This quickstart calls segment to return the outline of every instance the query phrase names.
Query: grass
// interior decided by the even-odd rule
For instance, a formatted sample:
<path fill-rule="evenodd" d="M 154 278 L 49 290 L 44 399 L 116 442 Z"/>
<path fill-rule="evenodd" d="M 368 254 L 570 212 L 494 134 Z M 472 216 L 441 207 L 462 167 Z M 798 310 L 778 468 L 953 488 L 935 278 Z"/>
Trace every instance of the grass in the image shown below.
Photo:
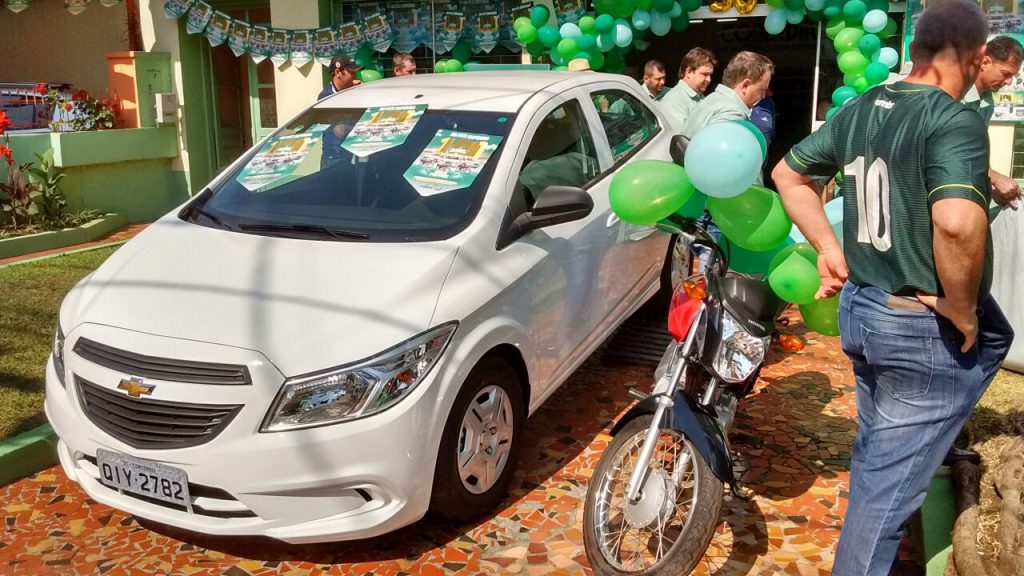
<path fill-rule="evenodd" d="M 0 441 L 44 423 L 43 405 L 44 397 L 44 371 L 52 342 L 59 306 L 65 294 L 83 277 L 100 265 L 117 247 L 109 247 L 0 268 L 0 298 L 4 299 L 0 307 Z"/>

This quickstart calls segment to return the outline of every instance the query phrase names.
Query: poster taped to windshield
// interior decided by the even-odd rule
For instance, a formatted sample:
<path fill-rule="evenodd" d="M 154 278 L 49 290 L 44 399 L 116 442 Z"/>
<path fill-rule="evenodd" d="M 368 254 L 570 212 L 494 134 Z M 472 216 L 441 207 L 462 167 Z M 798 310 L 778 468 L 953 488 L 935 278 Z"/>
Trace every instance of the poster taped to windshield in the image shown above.
<path fill-rule="evenodd" d="M 291 175 L 306 157 L 309 151 L 322 137 L 322 132 L 312 132 L 280 137 L 268 143 L 261 152 L 254 156 L 236 178 L 241 185 L 250 191 L 256 192 L 265 189 L 274 183 Z"/>
<path fill-rule="evenodd" d="M 368 107 L 342 143 L 341 147 L 358 157 L 366 157 L 381 151 L 402 145 L 406 140 L 427 108 L 427 105 Z"/>
<path fill-rule="evenodd" d="M 430 196 L 471 186 L 502 140 L 501 136 L 476 134 L 440 129 L 435 135 L 426 148 L 406 171 L 403 175 L 421 196 Z"/>

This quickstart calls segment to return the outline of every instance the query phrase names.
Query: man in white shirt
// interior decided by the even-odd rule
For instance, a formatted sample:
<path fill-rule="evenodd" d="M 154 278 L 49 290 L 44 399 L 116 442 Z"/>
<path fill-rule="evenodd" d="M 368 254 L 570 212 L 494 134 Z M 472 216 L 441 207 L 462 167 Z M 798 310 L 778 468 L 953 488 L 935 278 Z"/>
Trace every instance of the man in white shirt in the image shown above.
<path fill-rule="evenodd" d="M 714 69 L 717 62 L 712 52 L 704 48 L 697 47 L 690 50 L 684 57 L 679 69 L 679 81 L 675 88 L 667 91 L 659 102 L 659 106 L 668 119 L 673 132 L 682 133 L 686 126 L 690 111 L 702 100 L 711 80 Z"/>

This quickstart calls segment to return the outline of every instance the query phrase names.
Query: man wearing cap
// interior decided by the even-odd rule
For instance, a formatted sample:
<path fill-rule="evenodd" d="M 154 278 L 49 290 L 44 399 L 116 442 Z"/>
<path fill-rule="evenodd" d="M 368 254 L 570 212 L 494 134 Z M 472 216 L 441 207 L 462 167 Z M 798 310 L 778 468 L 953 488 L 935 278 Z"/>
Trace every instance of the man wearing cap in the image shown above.
<path fill-rule="evenodd" d="M 363 67 L 356 64 L 352 57 L 346 54 L 333 57 L 328 68 L 331 72 L 331 82 L 319 93 L 318 100 L 326 97 L 355 85 L 362 84 L 355 76 L 355 72 Z"/>

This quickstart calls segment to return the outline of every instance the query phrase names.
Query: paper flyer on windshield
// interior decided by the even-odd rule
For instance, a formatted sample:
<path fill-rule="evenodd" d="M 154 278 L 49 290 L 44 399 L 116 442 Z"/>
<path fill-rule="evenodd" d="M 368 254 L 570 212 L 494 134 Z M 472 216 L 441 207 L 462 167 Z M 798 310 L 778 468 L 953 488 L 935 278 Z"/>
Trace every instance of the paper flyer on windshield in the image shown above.
<path fill-rule="evenodd" d="M 322 131 L 316 131 L 280 137 L 267 144 L 261 152 L 254 156 L 236 178 L 241 185 L 250 191 L 256 192 L 266 188 L 272 184 L 292 174 L 306 157 L 311 149 L 322 138 Z"/>
<path fill-rule="evenodd" d="M 404 174 L 405 179 L 412 185 L 421 196 L 430 196 L 467 187 L 472 184 L 502 140 L 502 136 L 497 136 L 459 132 L 441 129 L 437 132 L 429 144 Z"/>
<path fill-rule="evenodd" d="M 406 140 L 427 108 L 426 104 L 412 106 L 368 107 L 357 123 L 342 142 L 341 147 L 358 157 L 366 157 L 381 151 L 402 145 Z"/>

